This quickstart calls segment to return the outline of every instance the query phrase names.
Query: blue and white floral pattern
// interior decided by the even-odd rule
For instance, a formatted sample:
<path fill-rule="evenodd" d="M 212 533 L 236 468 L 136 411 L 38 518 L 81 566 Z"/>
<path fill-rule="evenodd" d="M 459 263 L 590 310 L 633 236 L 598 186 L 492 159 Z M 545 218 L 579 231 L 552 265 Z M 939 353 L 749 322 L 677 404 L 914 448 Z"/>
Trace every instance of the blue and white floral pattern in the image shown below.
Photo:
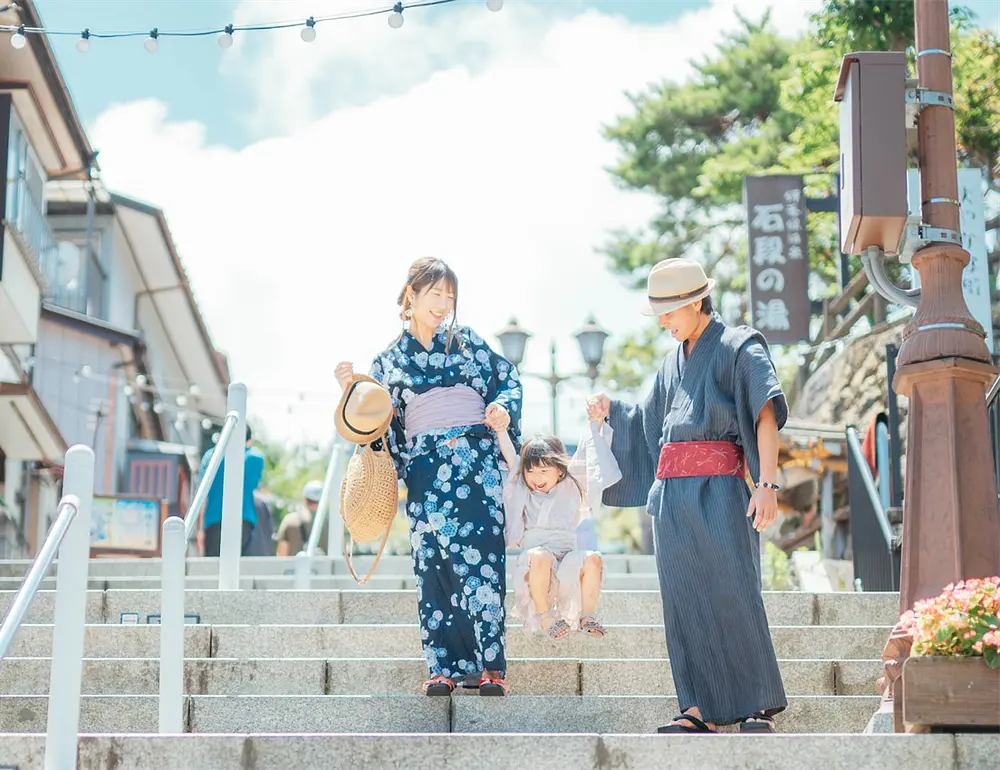
<path fill-rule="evenodd" d="M 505 407 L 511 416 L 510 434 L 516 447 L 519 443 L 522 389 L 515 367 L 493 351 L 472 329 L 456 328 L 448 350 L 449 330 L 439 330 L 429 351 L 408 333 L 374 360 L 370 375 L 387 386 L 396 411 L 389 433 L 389 449 L 408 491 L 408 513 L 423 649 L 430 673 L 456 677 L 491 670 L 505 672 L 505 554 L 503 492 L 499 450 L 493 433 L 482 424 L 422 433 L 407 441 L 403 429 L 407 402 L 417 395 L 438 387 L 465 385 L 479 392 L 486 404 L 497 403 Z"/>

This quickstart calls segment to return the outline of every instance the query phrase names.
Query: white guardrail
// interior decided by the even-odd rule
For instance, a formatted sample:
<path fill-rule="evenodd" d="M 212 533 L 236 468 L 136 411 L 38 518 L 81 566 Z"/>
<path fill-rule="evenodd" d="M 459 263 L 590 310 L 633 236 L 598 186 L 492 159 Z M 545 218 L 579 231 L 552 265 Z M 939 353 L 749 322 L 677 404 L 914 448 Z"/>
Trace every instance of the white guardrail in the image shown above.
<path fill-rule="evenodd" d="M 242 519 L 247 391 L 245 384 L 236 382 L 229 385 L 226 417 L 218 439 L 185 518 L 169 517 L 162 524 L 161 555 L 159 712 L 158 724 L 160 734 L 183 733 L 185 592 L 186 559 L 189 542 L 196 532 L 200 514 L 216 476 L 224 460 L 222 528 L 219 563 L 219 590 L 238 590 L 240 585 L 240 563 L 242 540 Z"/>
<path fill-rule="evenodd" d="M 83 445 L 74 445 L 66 454 L 62 497 L 58 506 L 56 517 L 0 627 L 0 661 L 7 655 L 17 632 L 49 568 L 56 562 L 56 600 L 53 624 L 51 663 L 44 765 L 47 770 L 72 770 L 76 767 L 78 742 L 91 529 L 91 511 L 93 495 L 95 459 L 93 449 Z"/>

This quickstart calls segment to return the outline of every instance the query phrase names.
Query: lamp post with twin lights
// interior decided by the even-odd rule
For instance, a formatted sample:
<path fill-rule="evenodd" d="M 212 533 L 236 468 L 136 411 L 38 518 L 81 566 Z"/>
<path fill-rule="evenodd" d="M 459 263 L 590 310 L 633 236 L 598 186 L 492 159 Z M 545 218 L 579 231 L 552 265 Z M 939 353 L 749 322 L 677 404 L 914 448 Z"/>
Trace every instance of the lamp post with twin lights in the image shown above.
<path fill-rule="evenodd" d="M 548 375 L 521 371 L 519 367 L 523 359 L 527 342 L 532 335 L 521 327 L 515 319 L 511 319 L 507 326 L 497 334 L 504 356 L 518 369 L 522 377 L 532 377 L 546 381 L 550 385 L 552 433 L 558 436 L 558 388 L 565 381 L 581 377 L 588 377 L 592 387 L 596 385 L 600 366 L 604 353 L 604 346 L 609 334 L 599 326 L 592 315 L 580 330 L 573 335 L 578 344 L 587 369 L 585 373 L 561 375 L 556 370 L 556 345 L 554 340 L 550 346 L 550 371 Z"/>

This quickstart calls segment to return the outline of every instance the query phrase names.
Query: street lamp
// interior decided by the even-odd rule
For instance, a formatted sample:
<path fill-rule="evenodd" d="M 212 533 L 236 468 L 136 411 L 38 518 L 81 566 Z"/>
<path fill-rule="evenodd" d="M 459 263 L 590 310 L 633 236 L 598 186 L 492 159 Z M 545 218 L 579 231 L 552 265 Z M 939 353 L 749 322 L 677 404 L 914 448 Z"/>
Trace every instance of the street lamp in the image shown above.
<path fill-rule="evenodd" d="M 519 371 L 522 376 L 534 377 L 548 383 L 550 387 L 551 403 L 552 431 L 554 435 L 558 435 L 558 388 L 563 382 L 585 375 L 594 387 L 596 382 L 604 352 L 604 346 L 609 334 L 603 330 L 592 316 L 587 319 L 583 328 L 574 335 L 587 368 L 586 374 L 559 375 L 556 366 L 556 345 L 554 341 L 550 344 L 550 371 L 548 375 Z M 527 342 L 532 335 L 521 327 L 516 319 L 512 319 L 497 335 L 504 355 L 514 366 L 519 367 L 523 360 Z"/>

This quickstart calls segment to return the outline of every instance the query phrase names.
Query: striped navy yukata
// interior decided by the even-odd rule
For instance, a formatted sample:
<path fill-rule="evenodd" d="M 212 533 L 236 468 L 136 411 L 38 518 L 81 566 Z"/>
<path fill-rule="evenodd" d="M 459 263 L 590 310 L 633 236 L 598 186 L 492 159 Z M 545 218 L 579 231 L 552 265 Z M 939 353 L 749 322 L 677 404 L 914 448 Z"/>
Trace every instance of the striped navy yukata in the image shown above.
<path fill-rule="evenodd" d="M 612 401 L 609 420 L 614 432 L 612 449 L 624 478 L 604 493 L 604 504 L 619 507 L 646 507 L 653 519 L 654 544 L 670 663 L 681 711 L 697 705 L 707 723 L 732 724 L 758 711 L 773 715 L 785 709 L 787 702 L 770 635 L 762 597 L 759 535 L 746 515 L 751 493 L 744 479 L 729 475 L 655 479 L 660 447 L 667 442 L 704 441 L 733 441 L 742 448 L 753 480 L 760 480 L 755 426 L 761 409 L 771 400 L 780 429 L 787 418 L 787 404 L 762 334 L 746 327 L 727 327 L 716 314 L 686 358 L 681 345 L 666 358 L 642 407 Z"/>

